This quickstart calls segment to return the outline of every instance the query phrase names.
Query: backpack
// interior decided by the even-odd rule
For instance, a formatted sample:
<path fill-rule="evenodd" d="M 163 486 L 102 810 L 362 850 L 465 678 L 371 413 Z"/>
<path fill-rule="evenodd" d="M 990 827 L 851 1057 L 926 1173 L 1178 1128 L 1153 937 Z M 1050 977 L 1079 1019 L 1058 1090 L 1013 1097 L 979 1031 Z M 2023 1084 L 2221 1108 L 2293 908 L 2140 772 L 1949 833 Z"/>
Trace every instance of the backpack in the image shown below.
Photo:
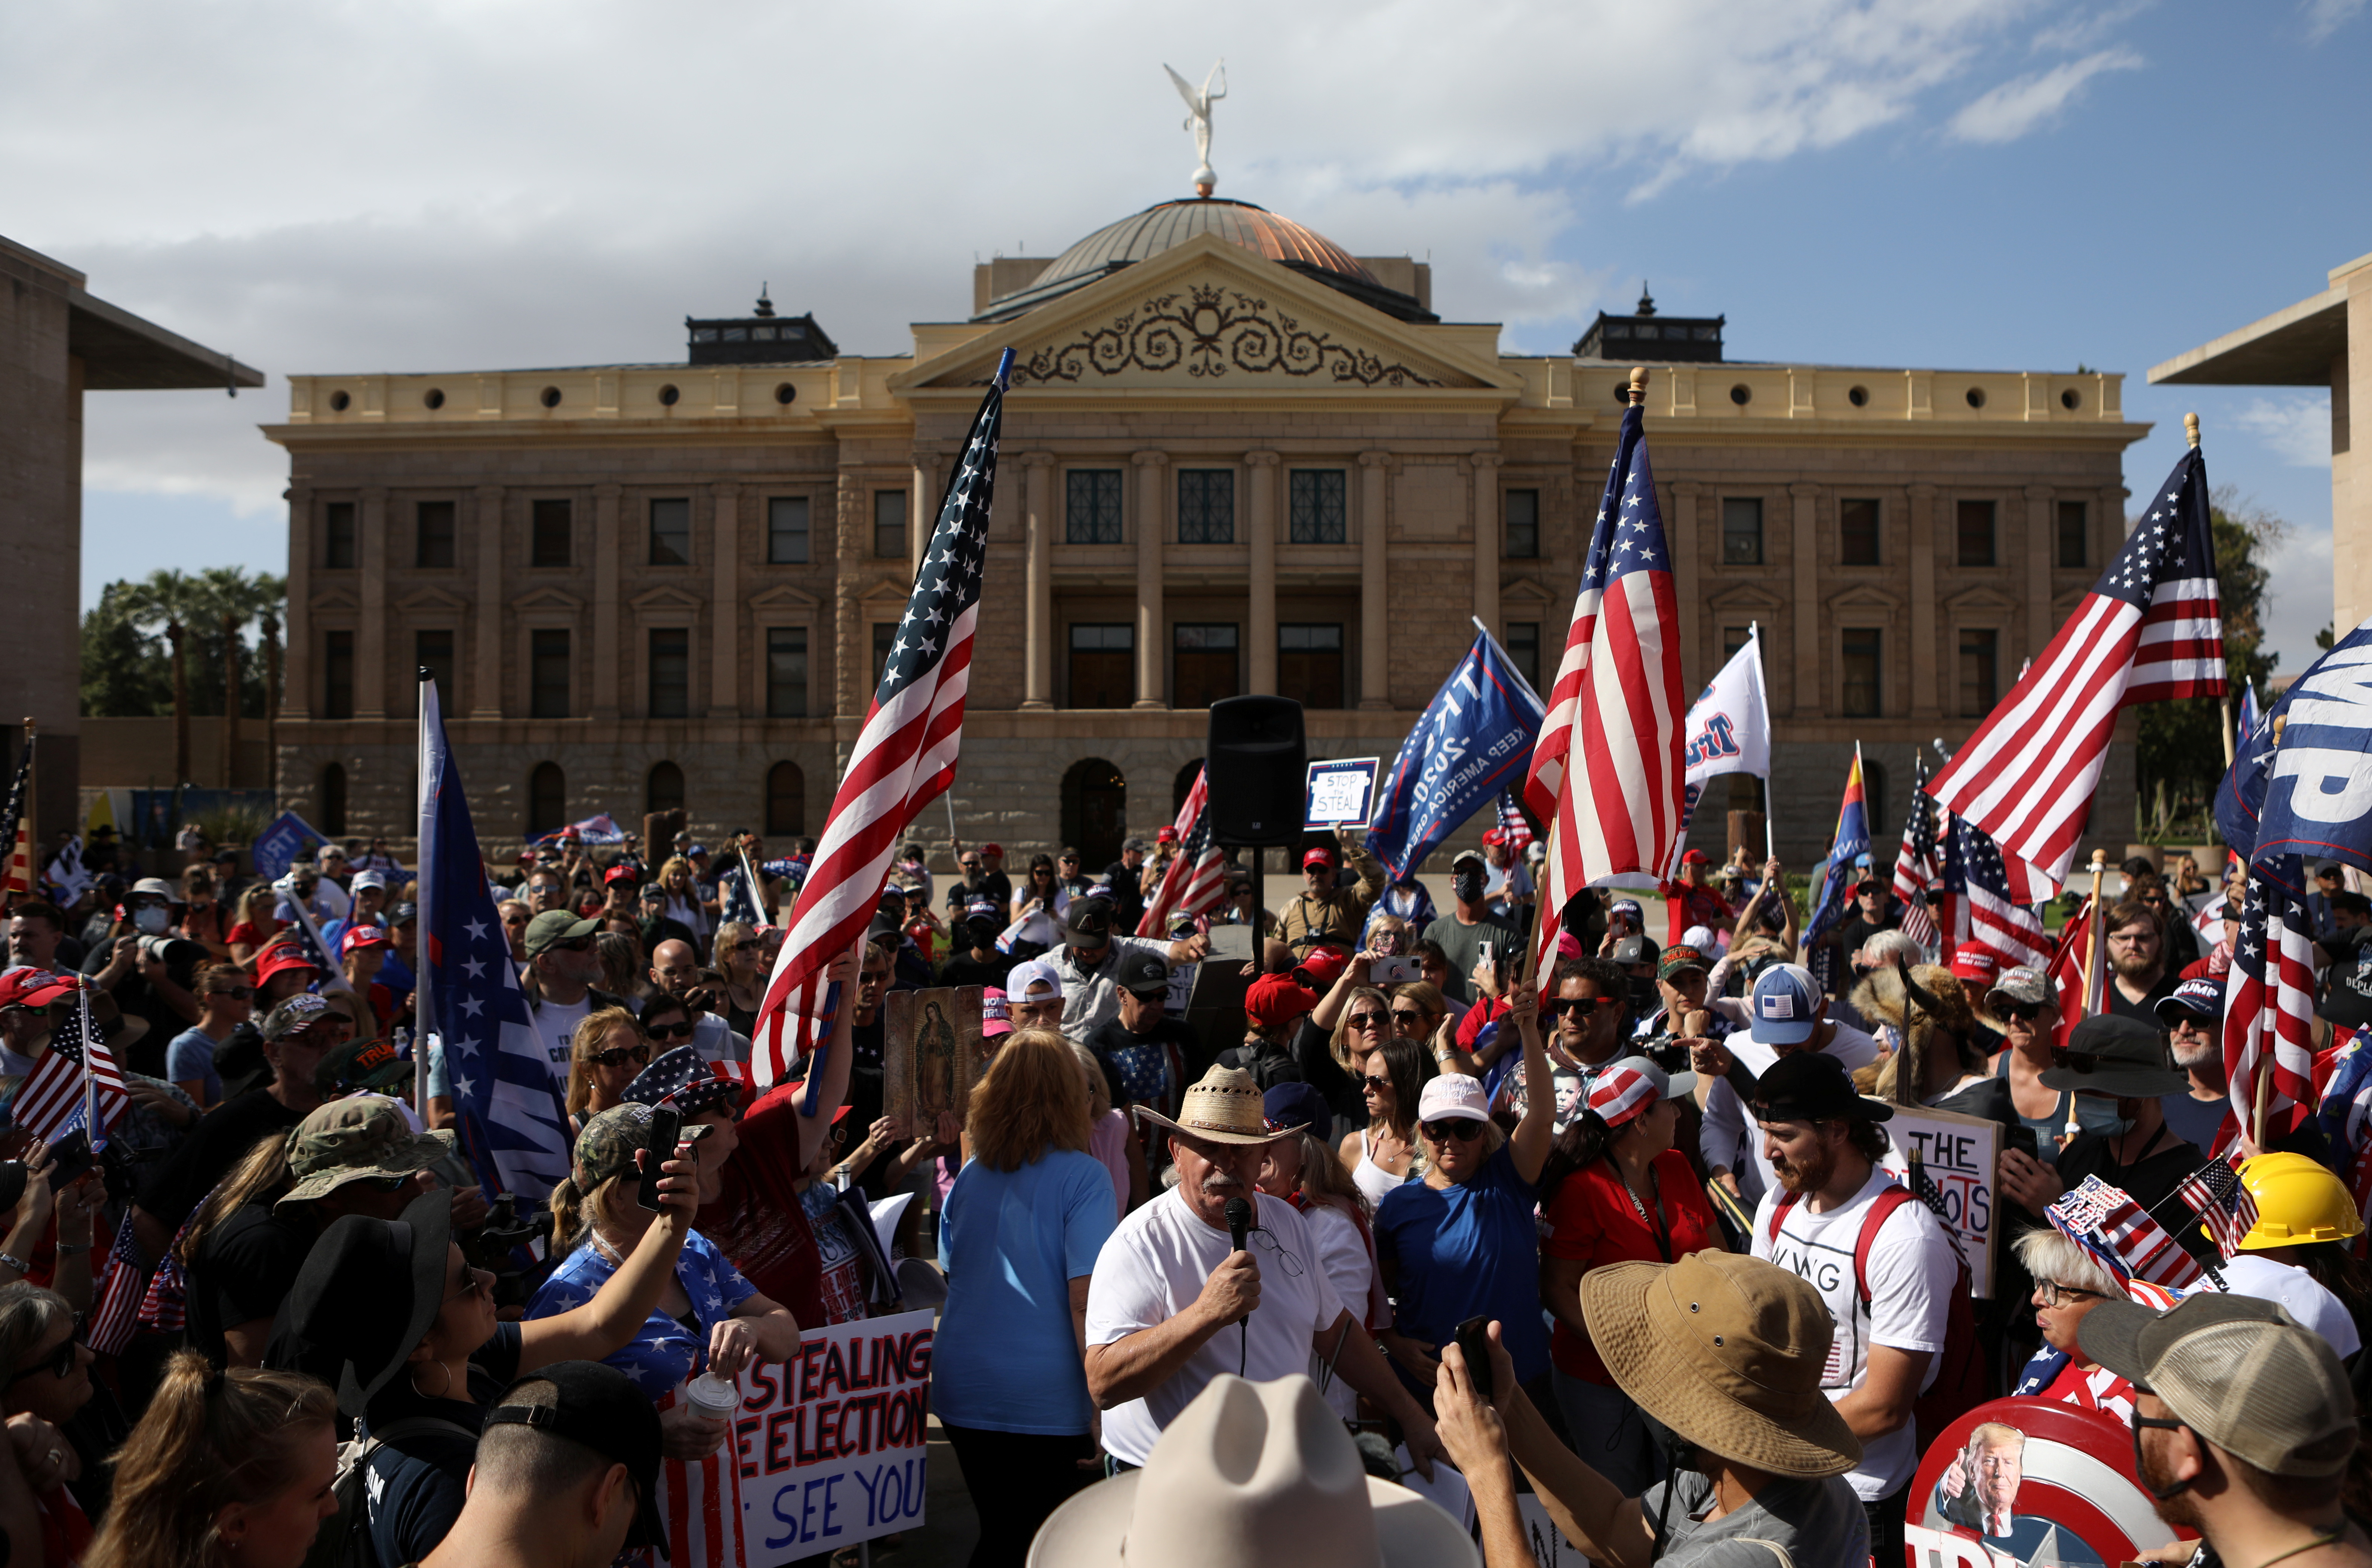
<path fill-rule="evenodd" d="M 1914 1401 L 1913 1413 L 1918 1437 L 1922 1443 L 1989 1398 L 1983 1357 L 1977 1341 L 1969 1268 L 1956 1235 L 1948 1228 L 1945 1234 L 1954 1249 L 1957 1265 L 1955 1284 L 1948 1302 L 1944 1344 L 1932 1383 Z M 1889 1187 L 1875 1198 L 1854 1245 L 1854 1265 L 1856 1292 L 1865 1312 L 1872 1306 L 1872 1295 L 1866 1272 L 1869 1252 L 1888 1219 L 1915 1194 L 1899 1183 Z M 1768 1239 L 1775 1244 L 1784 1216 L 1798 1199 L 1796 1193 L 1783 1193 L 1768 1225 Z"/>
<path fill-rule="evenodd" d="M 356 1437 L 341 1446 L 337 1476 L 332 1488 L 339 1510 L 320 1527 L 304 1560 L 302 1568 L 382 1568 L 371 1541 L 368 1459 L 377 1448 L 396 1438 L 439 1431 L 475 1443 L 475 1435 L 463 1426 L 434 1417 L 413 1417 L 392 1422 L 367 1437 Z"/>

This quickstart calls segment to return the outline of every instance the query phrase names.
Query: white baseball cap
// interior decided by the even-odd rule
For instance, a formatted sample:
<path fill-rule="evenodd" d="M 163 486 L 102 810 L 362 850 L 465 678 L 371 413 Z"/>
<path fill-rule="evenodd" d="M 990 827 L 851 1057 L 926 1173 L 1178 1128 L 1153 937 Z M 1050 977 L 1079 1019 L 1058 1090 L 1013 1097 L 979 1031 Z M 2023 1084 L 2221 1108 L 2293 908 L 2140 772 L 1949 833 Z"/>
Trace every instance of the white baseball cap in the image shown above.
<path fill-rule="evenodd" d="M 1467 1074 L 1444 1074 L 1427 1082 L 1420 1095 L 1417 1119 L 1420 1122 L 1461 1118 L 1482 1121 L 1490 1121 L 1487 1093 L 1478 1079 Z"/>
<path fill-rule="evenodd" d="M 1010 1003 L 1020 1004 L 1064 999 L 1064 986 L 1060 972 L 1054 964 L 1043 958 L 1033 958 L 1016 965 L 1007 976 L 1005 990 Z M 1032 988 L 1041 983 L 1048 989 L 1044 994 L 1031 995 Z"/>
<path fill-rule="evenodd" d="M 374 869 L 366 869 L 358 873 L 352 878 L 351 889 L 355 891 L 376 888 L 384 890 L 388 885 L 383 873 Z"/>

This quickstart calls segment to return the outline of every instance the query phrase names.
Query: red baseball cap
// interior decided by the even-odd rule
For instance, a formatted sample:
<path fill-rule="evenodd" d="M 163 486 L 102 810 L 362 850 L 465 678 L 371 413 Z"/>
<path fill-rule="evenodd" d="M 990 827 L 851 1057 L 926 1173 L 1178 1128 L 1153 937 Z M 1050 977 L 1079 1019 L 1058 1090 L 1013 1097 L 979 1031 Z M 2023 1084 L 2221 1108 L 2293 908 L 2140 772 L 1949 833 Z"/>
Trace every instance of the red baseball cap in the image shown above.
<path fill-rule="evenodd" d="M 1685 852 L 1680 858 L 1680 864 L 1710 864 L 1709 857 L 1703 850 L 1692 848 Z"/>
<path fill-rule="evenodd" d="M 629 865 L 622 863 L 613 865 L 605 872 L 603 878 L 605 885 L 614 884 L 622 881 L 634 881 L 637 877 L 636 869 Z"/>
<path fill-rule="evenodd" d="M 80 982 L 77 977 L 60 975 L 31 966 L 17 966 L 0 974 L 0 1006 L 41 1007 L 79 989 Z"/>
<path fill-rule="evenodd" d="M 386 929 L 366 922 L 351 924 L 341 939 L 340 947 L 342 955 L 364 947 L 388 945 L 389 937 Z"/>
<path fill-rule="evenodd" d="M 982 845 L 982 852 L 984 856 L 1004 857 L 1005 852 L 1001 845 L 992 842 Z"/>
<path fill-rule="evenodd" d="M 1264 1027 L 1280 1027 L 1314 1010 L 1320 998 L 1286 975 L 1263 975 L 1255 980 L 1247 990 L 1244 1006 L 1249 1018 Z"/>
<path fill-rule="evenodd" d="M 1320 993 L 1331 988 L 1348 964 L 1347 957 L 1338 949 L 1319 947 L 1313 949 L 1297 963 L 1292 972 L 1296 977 L 1305 977 L 1313 989 Z"/>
<path fill-rule="evenodd" d="M 1481 842 L 1487 846 L 1499 846 L 1506 843 L 1506 833 L 1503 828 L 1495 827 L 1484 830 L 1481 838 Z"/>
<path fill-rule="evenodd" d="M 1302 858 L 1301 865 L 1305 870 L 1314 865 L 1321 865 L 1331 868 L 1333 865 L 1333 858 L 1331 851 L 1323 847 L 1316 847 L 1307 852 Z"/>
<path fill-rule="evenodd" d="M 293 943 L 281 942 L 265 948 L 256 958 L 256 981 L 259 986 L 278 973 L 296 969 L 319 973 L 319 967 Z"/>
<path fill-rule="evenodd" d="M 2000 967 L 1998 956 L 1982 943 L 1971 942 L 1962 945 L 1954 952 L 1950 964 L 1951 972 L 1956 978 L 1990 984 L 1996 979 Z"/>
<path fill-rule="evenodd" d="M 1157 842 L 1177 842 L 1178 835 L 1176 829 L 1171 826 L 1163 826 L 1157 832 Z"/>

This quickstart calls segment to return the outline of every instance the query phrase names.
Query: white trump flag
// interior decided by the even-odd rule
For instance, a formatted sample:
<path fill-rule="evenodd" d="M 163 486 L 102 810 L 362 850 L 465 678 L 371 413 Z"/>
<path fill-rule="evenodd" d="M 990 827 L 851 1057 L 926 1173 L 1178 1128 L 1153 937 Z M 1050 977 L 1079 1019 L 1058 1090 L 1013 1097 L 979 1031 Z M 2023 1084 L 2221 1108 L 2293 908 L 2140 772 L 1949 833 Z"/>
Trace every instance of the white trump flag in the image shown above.
<path fill-rule="evenodd" d="M 1707 781 L 1719 775 L 1745 772 L 1768 780 L 1770 769 L 1770 725 L 1757 628 L 1749 630 L 1750 635 L 1691 707 L 1683 733 L 1684 794 L 1680 830 L 1664 873 L 1667 879 L 1676 877 L 1680 855 L 1687 847 L 1689 828 Z"/>

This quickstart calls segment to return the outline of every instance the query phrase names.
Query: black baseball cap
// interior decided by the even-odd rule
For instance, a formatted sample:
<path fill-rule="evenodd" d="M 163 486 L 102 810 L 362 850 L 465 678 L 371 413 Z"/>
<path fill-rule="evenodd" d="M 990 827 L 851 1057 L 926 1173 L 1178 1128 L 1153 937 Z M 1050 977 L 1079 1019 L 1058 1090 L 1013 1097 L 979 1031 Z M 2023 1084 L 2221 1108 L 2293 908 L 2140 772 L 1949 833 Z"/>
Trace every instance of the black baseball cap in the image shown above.
<path fill-rule="evenodd" d="M 2084 1017 L 2071 1029 L 2061 1063 L 2040 1074 L 2046 1087 L 2117 1098 L 2150 1098 L 2184 1091 L 2190 1085 L 2186 1074 L 2172 1066 L 2161 1031 L 2135 1018 L 2111 1014 Z"/>
<path fill-rule="evenodd" d="M 1760 1076 L 1751 1107 L 1758 1121 L 1859 1120 L 1880 1121 L 1891 1120 L 1891 1106 L 1858 1094 L 1843 1063 L 1836 1057 L 1814 1051 L 1796 1051 L 1783 1056 Z"/>
<path fill-rule="evenodd" d="M 1134 950 L 1123 956 L 1118 973 L 1118 986 L 1143 999 L 1166 995 L 1170 979 L 1169 966 L 1159 953 L 1144 950 Z"/>
<path fill-rule="evenodd" d="M 662 1558 L 669 1557 L 667 1534 L 659 1516 L 657 1495 L 662 1434 L 655 1405 L 623 1372 L 604 1364 L 587 1361 L 564 1361 L 545 1365 L 514 1383 L 484 1417 L 484 1427 L 517 1424 L 583 1446 L 607 1460 L 625 1466 L 637 1489 L 637 1512 L 624 1545 L 656 1547 Z M 557 1397 L 552 1403 L 511 1403 L 514 1394 L 537 1384 L 551 1384 Z"/>
<path fill-rule="evenodd" d="M 1110 904 L 1085 899 L 1076 899 L 1070 903 L 1065 924 L 1066 933 L 1080 947 L 1101 946 L 1110 939 L 1112 912 Z"/>

